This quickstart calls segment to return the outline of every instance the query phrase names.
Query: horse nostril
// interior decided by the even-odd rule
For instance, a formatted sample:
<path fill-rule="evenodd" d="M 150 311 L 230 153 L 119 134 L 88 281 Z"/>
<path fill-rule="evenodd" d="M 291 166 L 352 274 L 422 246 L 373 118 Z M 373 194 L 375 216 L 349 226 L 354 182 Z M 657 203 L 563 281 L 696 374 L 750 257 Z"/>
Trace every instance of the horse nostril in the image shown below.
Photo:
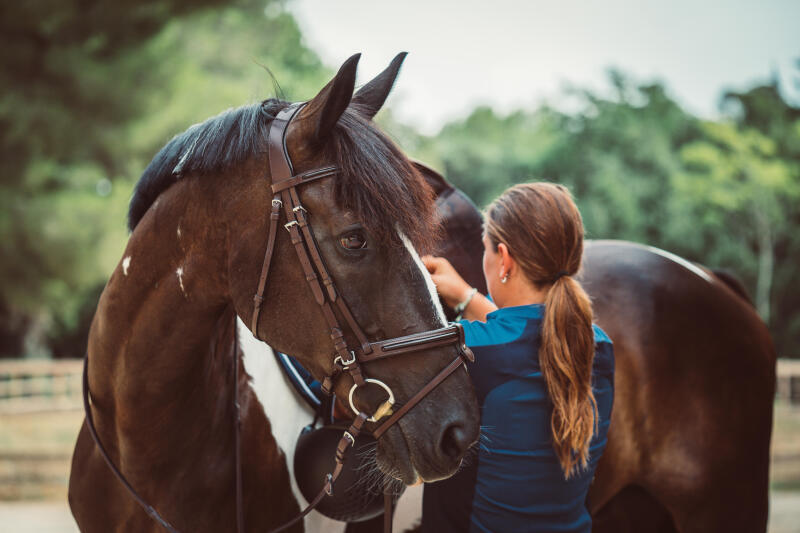
<path fill-rule="evenodd" d="M 460 424 L 452 424 L 444 430 L 440 444 L 440 449 L 444 456 L 452 461 L 456 461 L 460 459 L 471 444 L 467 433 Z"/>

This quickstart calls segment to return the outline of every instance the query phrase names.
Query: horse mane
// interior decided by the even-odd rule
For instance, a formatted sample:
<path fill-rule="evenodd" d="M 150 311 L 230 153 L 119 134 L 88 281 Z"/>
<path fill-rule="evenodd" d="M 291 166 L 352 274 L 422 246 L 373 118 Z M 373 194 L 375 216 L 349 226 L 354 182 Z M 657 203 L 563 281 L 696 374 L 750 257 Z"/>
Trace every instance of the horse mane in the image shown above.
<path fill-rule="evenodd" d="M 338 204 L 351 211 L 384 243 L 398 243 L 397 230 L 401 231 L 423 252 L 431 249 L 438 232 L 433 190 L 396 145 L 360 112 L 356 104 L 345 110 L 322 148 L 325 157 L 342 170 L 336 178 L 335 193 Z M 128 228 L 132 232 L 159 195 L 184 176 L 204 177 L 220 173 L 241 164 L 257 154 L 266 152 L 269 127 L 276 114 L 290 103 L 276 99 L 269 99 L 262 102 L 228 110 L 191 127 L 168 142 L 157 154 L 144 171 L 135 188 L 129 207 Z"/>
<path fill-rule="evenodd" d="M 747 302 L 751 307 L 755 308 L 753 301 L 747 290 L 742 282 L 733 272 L 722 269 L 711 269 L 712 273 L 719 279 L 738 296 Z"/>

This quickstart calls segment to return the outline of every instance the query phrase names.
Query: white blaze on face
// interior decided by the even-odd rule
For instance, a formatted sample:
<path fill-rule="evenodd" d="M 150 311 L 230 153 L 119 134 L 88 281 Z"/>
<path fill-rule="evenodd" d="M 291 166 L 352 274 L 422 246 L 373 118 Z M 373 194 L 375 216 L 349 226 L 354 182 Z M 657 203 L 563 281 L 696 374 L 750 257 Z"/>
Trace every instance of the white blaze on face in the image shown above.
<path fill-rule="evenodd" d="M 270 423 L 273 438 L 285 456 L 291 482 L 291 488 L 301 509 L 308 505 L 295 481 L 293 468 L 295 444 L 301 430 L 313 420 L 314 415 L 311 409 L 299 396 L 288 381 L 270 346 L 256 339 L 241 320 L 237 320 L 237 325 L 245 370 L 252 378 L 249 384 L 253 391 Z M 329 519 L 315 510 L 304 518 L 305 532 L 310 533 L 342 533 L 347 524 Z"/>
<path fill-rule="evenodd" d="M 417 267 L 420 271 L 423 278 L 427 286 L 435 316 L 440 322 L 439 326 L 444 326 L 448 323 L 443 309 L 434 283 L 429 273 L 422 262 L 418 254 L 410 240 L 399 230 L 398 235 L 408 251 Z"/>
<path fill-rule="evenodd" d="M 661 256 L 681 265 L 682 266 L 708 282 L 713 283 L 712 278 L 703 269 L 692 263 L 674 254 L 654 247 L 645 245 L 644 247 L 649 251 Z"/>
<path fill-rule="evenodd" d="M 128 256 L 123 259 L 122 264 L 123 273 L 126 277 L 128 275 L 128 271 L 131 261 L 131 256 Z"/>

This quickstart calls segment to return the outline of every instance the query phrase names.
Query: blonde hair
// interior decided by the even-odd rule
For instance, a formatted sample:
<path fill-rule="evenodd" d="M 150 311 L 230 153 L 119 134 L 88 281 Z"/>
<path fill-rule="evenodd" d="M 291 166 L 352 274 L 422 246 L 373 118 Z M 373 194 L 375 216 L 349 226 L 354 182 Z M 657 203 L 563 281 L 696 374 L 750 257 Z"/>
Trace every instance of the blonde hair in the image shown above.
<path fill-rule="evenodd" d="M 580 284 L 573 277 L 581 266 L 584 231 L 581 216 L 568 190 L 563 186 L 547 183 L 532 183 L 512 186 L 487 208 L 486 233 L 493 246 L 504 243 L 526 277 L 539 288 L 551 285 L 546 296 L 539 354 L 539 362 L 553 407 L 551 422 L 553 445 L 566 479 L 587 465 L 589 457 L 589 445 L 597 423 L 597 406 L 591 386 L 591 378 L 594 353 L 593 315 L 590 299 Z"/>

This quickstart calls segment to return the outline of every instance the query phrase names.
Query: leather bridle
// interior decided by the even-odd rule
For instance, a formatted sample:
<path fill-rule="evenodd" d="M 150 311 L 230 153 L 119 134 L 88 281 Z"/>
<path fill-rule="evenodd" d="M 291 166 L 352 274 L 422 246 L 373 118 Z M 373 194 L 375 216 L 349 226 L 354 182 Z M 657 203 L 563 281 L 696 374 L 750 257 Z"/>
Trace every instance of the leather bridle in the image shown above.
<path fill-rule="evenodd" d="M 332 165 L 294 175 L 286 144 L 286 135 L 289 124 L 305 104 L 295 104 L 282 109 L 272 121 L 268 137 L 268 155 L 273 196 L 266 250 L 255 295 L 251 326 L 252 333 L 258 338 L 258 323 L 270 268 L 282 209 L 288 221 L 282 225 L 288 231 L 308 285 L 327 322 L 334 350 L 333 371 L 322 380 L 322 391 L 332 395 L 335 382 L 345 373 L 354 380 L 348 396 L 350 406 L 356 416 L 337 444 L 334 470 L 326 475 L 320 492 L 300 514 L 270 533 L 276 533 L 292 526 L 307 514 L 327 495 L 333 494 L 334 483 L 343 470 L 346 452 L 351 447 L 367 422 L 376 422 L 389 417 L 370 433 L 377 439 L 449 376 L 466 362 L 474 362 L 474 356 L 464 342 L 463 329 L 459 324 L 381 341 L 370 342 L 337 289 L 325 265 L 308 221 L 308 213 L 301 203 L 297 188 L 302 185 L 338 174 L 340 169 Z M 395 394 L 382 380 L 366 377 L 360 365 L 393 356 L 426 350 L 455 344 L 457 356 L 429 382 L 395 411 Z M 87 352 L 84 374 L 84 405 L 90 433 L 106 463 L 127 490 L 152 518 L 170 532 L 178 533 L 154 508 L 142 499 L 111 460 L 97 435 L 89 403 Z M 234 404 L 236 412 L 235 438 L 237 530 L 244 532 L 244 522 L 240 446 L 240 416 L 238 400 L 238 382 L 239 348 L 234 345 Z M 370 383 L 386 390 L 388 397 L 372 414 L 363 413 L 354 404 L 354 392 Z M 358 346 L 349 346 L 336 311 L 342 316 L 358 342 Z M 384 531 L 391 531 L 391 499 L 387 494 L 384 524 Z"/>
<path fill-rule="evenodd" d="M 258 321 L 275 244 L 276 234 L 282 208 L 287 220 L 284 226 L 289 233 L 307 282 L 326 320 L 335 352 L 333 372 L 322 380 L 322 390 L 328 394 L 332 393 L 334 381 L 345 372 L 354 380 L 348 396 L 349 404 L 356 417 L 337 445 L 336 462 L 333 472 L 327 475 L 321 492 L 298 517 L 272 532 L 280 531 L 290 526 L 311 510 L 325 494 L 332 494 L 334 482 L 342 471 L 345 451 L 353 445 L 365 422 L 376 422 L 388 416 L 388 419 L 371 432 L 374 438 L 378 438 L 445 379 L 467 361 L 475 361 L 472 352 L 465 346 L 462 326 L 455 324 L 434 330 L 376 342 L 369 341 L 340 294 L 322 259 L 316 240 L 308 223 L 308 212 L 301 204 L 297 188 L 302 185 L 338 174 L 340 170 L 334 166 L 324 167 L 294 175 L 286 144 L 287 127 L 305 104 L 298 104 L 282 109 L 272 121 L 268 139 L 268 151 L 273 196 L 267 247 L 254 303 L 251 330 L 258 338 Z M 426 350 L 454 344 L 459 354 L 425 386 L 394 412 L 395 398 L 390 386 L 377 379 L 364 377 L 362 364 L 397 355 Z M 369 383 L 381 386 L 387 393 L 389 398 L 370 415 L 359 411 L 354 402 L 354 392 Z M 335 310 L 339 311 L 360 345 L 349 347 Z M 388 518 L 385 523 L 391 524 Z"/>

